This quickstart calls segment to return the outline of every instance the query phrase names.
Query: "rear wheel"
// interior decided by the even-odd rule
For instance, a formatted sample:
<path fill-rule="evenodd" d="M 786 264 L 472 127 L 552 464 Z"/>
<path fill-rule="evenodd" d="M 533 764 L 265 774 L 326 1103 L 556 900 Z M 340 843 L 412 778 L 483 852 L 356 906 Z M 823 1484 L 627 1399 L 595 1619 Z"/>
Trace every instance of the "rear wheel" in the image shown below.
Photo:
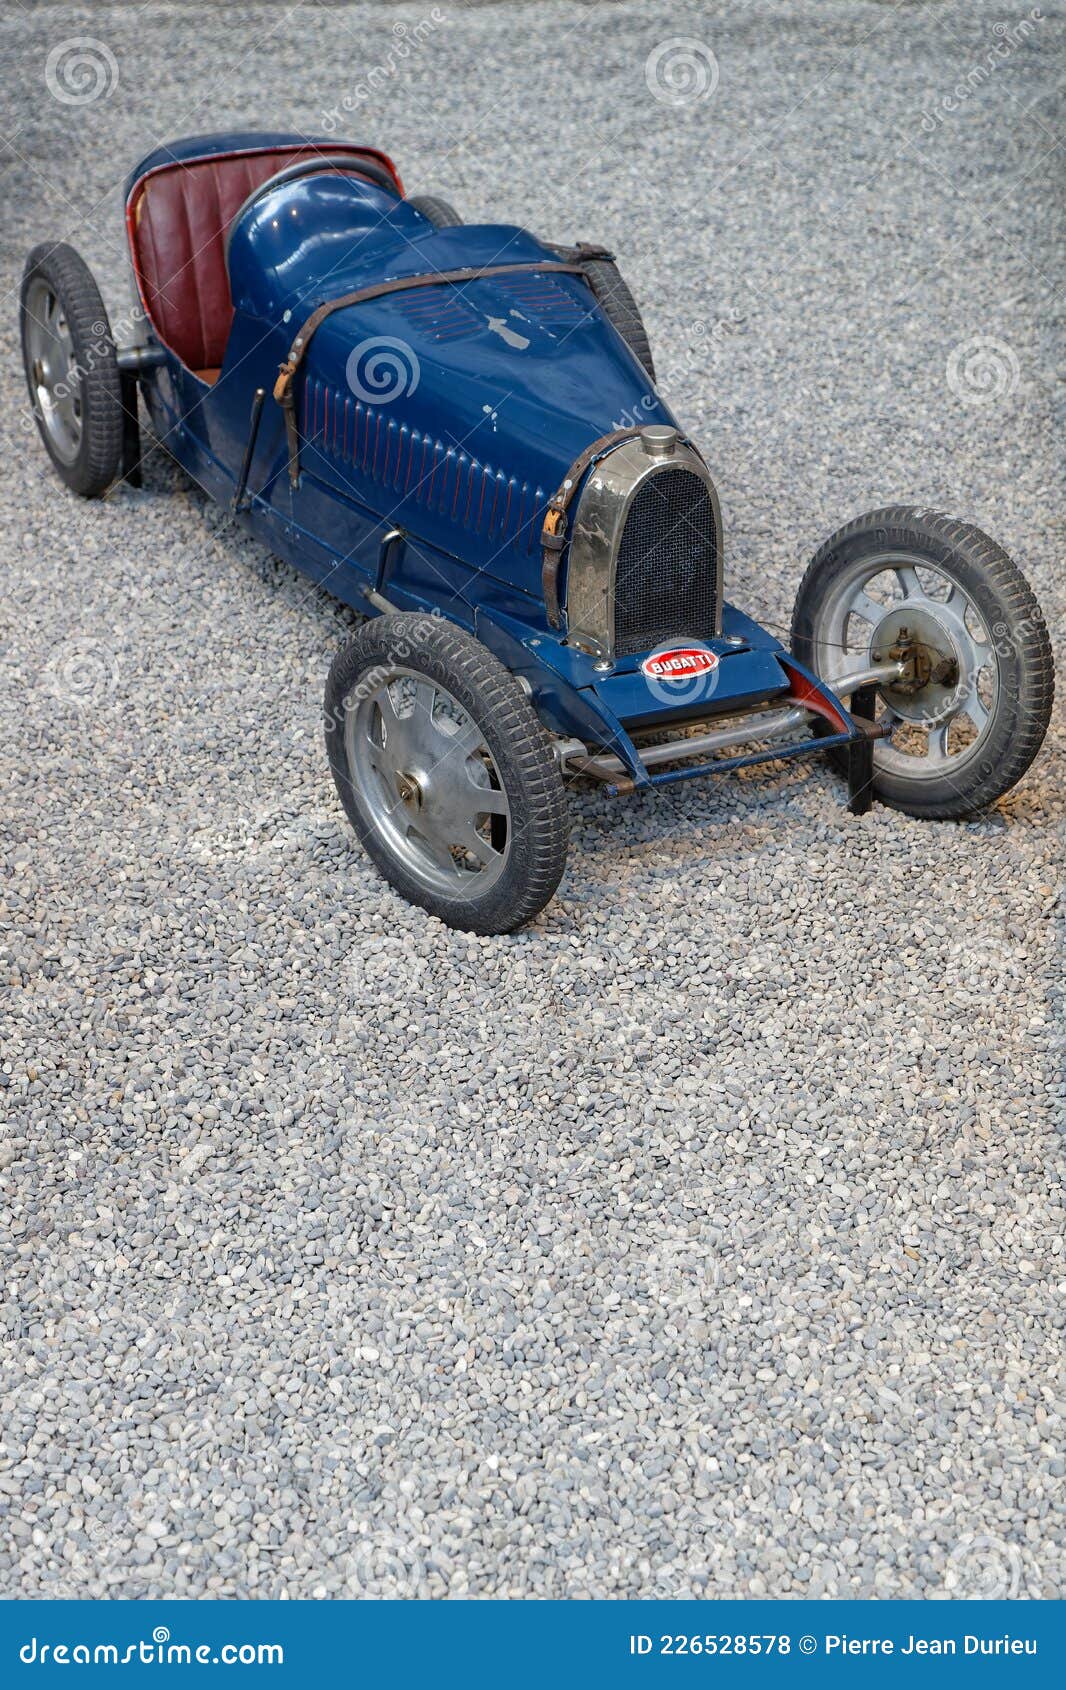
<path fill-rule="evenodd" d="M 100 496 L 115 480 L 121 471 L 123 430 L 121 382 L 114 343 L 102 298 L 88 267 L 73 248 L 61 243 L 35 247 L 27 259 L 21 288 L 20 315 L 24 367 L 35 419 L 45 446 L 61 478 L 75 492 L 86 497 Z"/>
<path fill-rule="evenodd" d="M 449 202 L 435 195 L 424 194 L 408 197 L 407 203 L 422 215 L 436 228 L 460 226 L 462 222 L 460 215 Z"/>
<path fill-rule="evenodd" d="M 399 893 L 454 927 L 484 934 L 508 932 L 534 917 L 553 896 L 565 866 L 568 833 L 565 793 L 551 743 L 518 683 L 483 645 L 461 630 L 428 616 L 393 614 L 373 619 L 337 654 L 328 677 L 325 704 L 326 741 L 331 768 L 341 801 L 368 854 Z"/>
<path fill-rule="evenodd" d="M 877 684 L 877 716 L 892 726 L 892 738 L 874 746 L 874 790 L 884 802 L 913 814 L 933 818 L 963 817 L 994 802 L 1021 778 L 1038 752 L 1048 725 L 1053 695 L 1053 666 L 1049 639 L 1040 609 L 1025 579 L 1007 554 L 980 529 L 928 511 L 893 506 L 856 519 L 830 538 L 812 560 L 798 592 L 791 630 L 794 654 L 846 697 L 843 678 L 874 664 L 899 662 L 900 677 Z"/>

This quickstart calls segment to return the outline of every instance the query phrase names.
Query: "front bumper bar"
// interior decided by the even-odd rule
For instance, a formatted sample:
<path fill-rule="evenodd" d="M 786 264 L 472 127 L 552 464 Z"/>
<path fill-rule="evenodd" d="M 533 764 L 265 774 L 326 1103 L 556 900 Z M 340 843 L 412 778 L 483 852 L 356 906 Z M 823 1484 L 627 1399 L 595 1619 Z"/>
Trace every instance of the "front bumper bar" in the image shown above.
<path fill-rule="evenodd" d="M 816 755 L 835 748 L 848 748 L 849 809 L 856 814 L 869 810 L 872 794 L 872 743 L 891 735 L 891 728 L 873 720 L 874 694 L 877 682 L 894 678 L 898 665 L 885 665 L 847 677 L 846 690 L 852 697 L 852 709 L 846 709 L 839 697 L 790 656 L 779 658 L 792 684 L 788 709 L 756 711 L 726 726 L 689 737 L 634 749 L 640 768 L 627 775 L 625 763 L 614 755 L 589 755 L 582 743 L 571 741 L 560 749 L 563 768 L 602 781 L 609 796 L 627 794 L 646 786 L 657 787 L 706 776 L 719 776 L 749 766 Z M 759 747 L 724 758 L 712 754 L 743 744 Z M 708 759 L 688 766 L 653 772 L 661 764 L 687 762 L 693 758 Z M 808 730 L 799 738 L 787 738 L 802 728 Z"/>

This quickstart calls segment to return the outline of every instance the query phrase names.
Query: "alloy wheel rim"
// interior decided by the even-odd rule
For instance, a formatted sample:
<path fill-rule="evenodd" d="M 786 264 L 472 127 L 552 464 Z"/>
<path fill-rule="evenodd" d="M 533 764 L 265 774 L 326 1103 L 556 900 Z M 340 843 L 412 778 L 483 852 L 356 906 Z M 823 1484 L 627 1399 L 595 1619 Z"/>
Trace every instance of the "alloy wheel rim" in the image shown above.
<path fill-rule="evenodd" d="M 932 680 L 914 692 L 878 685 L 878 718 L 893 726 L 893 740 L 876 742 L 874 756 L 878 769 L 910 779 L 931 780 L 953 776 L 978 755 L 991 730 L 1001 683 L 998 655 L 988 625 L 973 600 L 949 570 L 912 553 L 888 552 L 861 559 L 839 574 L 822 608 L 815 627 L 816 669 L 832 685 L 867 664 L 887 661 L 900 644 L 918 645 L 933 665 L 954 672 L 949 680 Z"/>
<path fill-rule="evenodd" d="M 26 342 L 29 377 L 35 412 L 57 456 L 66 464 L 75 462 L 80 449 L 83 431 L 80 373 L 77 368 L 71 332 L 61 301 L 53 288 L 39 277 L 29 287 L 26 303 Z"/>
<path fill-rule="evenodd" d="M 447 689 L 420 672 L 401 666 L 374 671 L 374 688 L 347 705 L 344 732 L 350 778 L 364 814 L 383 843 L 406 870 L 427 892 L 454 899 L 479 898 L 496 883 L 509 861 L 512 839 L 511 807 L 499 771 L 480 727 Z"/>

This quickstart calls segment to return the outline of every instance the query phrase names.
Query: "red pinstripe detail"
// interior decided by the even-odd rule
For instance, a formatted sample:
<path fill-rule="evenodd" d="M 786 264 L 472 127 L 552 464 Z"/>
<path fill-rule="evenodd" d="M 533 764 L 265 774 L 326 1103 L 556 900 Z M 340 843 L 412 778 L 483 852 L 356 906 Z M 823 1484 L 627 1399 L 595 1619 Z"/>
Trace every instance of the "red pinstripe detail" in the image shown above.
<path fill-rule="evenodd" d="M 475 480 L 475 476 L 480 467 L 472 457 L 469 464 L 466 508 L 463 517 L 463 526 L 468 528 L 470 524 L 471 510 Z"/>
<path fill-rule="evenodd" d="M 849 724 L 841 712 L 830 700 L 824 690 L 811 681 L 790 663 L 786 656 L 778 654 L 778 660 L 791 682 L 790 697 L 825 719 L 839 732 L 848 732 Z"/>

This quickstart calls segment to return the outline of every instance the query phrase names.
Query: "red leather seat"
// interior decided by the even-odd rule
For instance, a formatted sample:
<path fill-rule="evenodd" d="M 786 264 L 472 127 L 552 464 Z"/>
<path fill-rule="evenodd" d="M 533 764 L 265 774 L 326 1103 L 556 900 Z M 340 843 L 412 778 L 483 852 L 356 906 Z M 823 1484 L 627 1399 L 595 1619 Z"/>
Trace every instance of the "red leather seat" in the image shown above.
<path fill-rule="evenodd" d="M 204 380 L 212 381 L 222 363 L 233 314 L 225 257 L 225 238 L 231 221 L 249 193 L 279 171 L 295 163 L 331 152 L 353 153 L 352 143 L 248 150 L 163 166 L 146 174 L 130 197 L 127 215 L 131 250 L 142 301 L 159 338 Z M 365 148 L 368 156 L 394 170 L 384 155 Z"/>

